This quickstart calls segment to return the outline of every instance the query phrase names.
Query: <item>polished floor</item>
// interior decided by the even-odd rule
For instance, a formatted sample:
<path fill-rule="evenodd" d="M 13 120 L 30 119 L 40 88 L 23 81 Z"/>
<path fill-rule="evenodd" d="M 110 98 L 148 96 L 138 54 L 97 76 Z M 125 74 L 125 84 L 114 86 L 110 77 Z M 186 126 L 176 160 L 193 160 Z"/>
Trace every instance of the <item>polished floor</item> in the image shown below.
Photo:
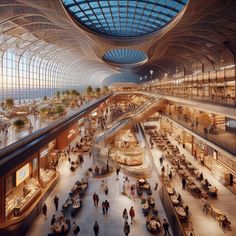
<path fill-rule="evenodd" d="M 94 235 L 93 230 L 93 225 L 96 219 L 98 221 L 100 228 L 100 236 L 120 236 L 124 235 L 123 231 L 124 221 L 122 217 L 123 209 L 127 208 L 128 211 L 132 205 L 133 206 L 136 214 L 135 223 L 131 225 L 131 229 L 130 236 L 147 236 L 152 234 L 147 231 L 145 223 L 146 223 L 146 217 L 144 217 L 141 209 L 140 198 L 136 197 L 132 199 L 128 196 L 123 195 L 122 192 L 123 175 L 121 173 L 117 182 L 115 172 L 111 176 L 104 178 L 89 178 L 89 187 L 83 199 L 83 205 L 80 212 L 74 219 L 70 217 L 72 223 L 74 221 L 79 224 L 81 230 L 78 235 L 87 236 Z M 60 211 L 55 212 L 53 201 L 55 194 L 59 197 L 59 210 L 66 199 L 71 188 L 76 180 L 80 180 L 83 176 L 84 171 L 91 166 L 93 161 L 92 157 L 85 156 L 85 161 L 82 167 L 73 172 L 69 170 L 69 165 L 68 161 L 61 162 L 59 168 L 61 175 L 59 183 L 54 189 L 46 201 L 48 208 L 48 217 L 46 221 L 42 213 L 38 216 L 29 230 L 26 236 L 44 236 L 51 232 L 50 225 L 50 221 L 53 214 L 60 215 Z M 162 221 L 166 217 L 159 197 L 157 191 L 154 191 L 154 196 L 156 200 L 157 209 L 159 210 L 159 215 Z M 110 207 L 108 215 L 103 215 L 102 213 L 101 202 L 107 199 L 110 203 Z M 107 198 L 106 196 L 101 188 L 102 179 L 108 182 L 109 192 Z M 92 196 L 96 191 L 100 198 L 99 207 L 95 208 L 93 204 Z M 149 181 L 153 190 L 157 177 L 154 171 L 150 180 Z M 136 180 L 130 177 L 130 185 L 136 181 Z M 130 194 L 130 189 L 126 189 L 129 196 Z M 68 235 L 74 235 L 71 231 Z M 159 235 L 163 235 L 162 231 Z M 71 156 L 72 160 L 73 156 Z"/>
<path fill-rule="evenodd" d="M 123 230 L 123 223 L 122 213 L 124 208 L 128 209 L 133 205 L 136 213 L 136 221 L 131 227 L 131 231 L 130 235 L 151 235 L 147 230 L 145 225 L 146 219 L 142 213 L 139 198 L 132 199 L 122 194 L 122 189 L 123 177 L 121 173 L 117 182 L 115 173 L 105 178 L 89 178 L 89 187 L 83 199 L 83 206 L 80 212 L 74 219 L 70 217 L 72 222 L 78 223 L 81 229 L 79 235 L 90 236 L 94 235 L 93 230 L 93 225 L 96 219 L 100 226 L 101 236 L 120 236 L 124 235 Z M 180 192 L 185 204 L 189 205 L 191 215 L 190 219 L 193 223 L 195 235 L 200 236 L 221 236 L 225 235 L 234 236 L 236 231 L 236 212 L 233 210 L 236 209 L 236 196 L 220 183 L 211 173 L 207 168 L 200 166 L 186 150 L 179 146 L 181 152 L 203 172 L 204 176 L 208 178 L 209 182 L 216 186 L 219 190 L 219 195 L 217 199 L 209 199 L 210 204 L 220 209 L 228 218 L 232 223 L 232 231 L 224 232 L 216 221 L 209 215 L 203 213 L 201 206 L 201 200 L 195 198 L 187 191 L 182 190 L 181 184 L 181 180 L 177 174 L 172 184 L 178 192 Z M 50 221 L 53 214 L 60 215 L 60 211 L 55 212 L 53 201 L 55 194 L 60 197 L 59 206 L 59 210 L 66 199 L 71 188 L 76 180 L 80 180 L 85 172 L 93 163 L 92 157 L 85 155 L 85 162 L 82 167 L 73 172 L 69 170 L 70 165 L 66 160 L 60 163 L 59 170 L 61 174 L 61 179 L 48 198 L 46 202 L 48 207 L 48 218 L 46 222 L 42 214 L 38 216 L 29 230 L 27 236 L 42 236 L 46 235 L 52 231 L 50 227 Z M 159 215 L 162 220 L 166 217 L 157 190 L 154 195 L 159 213 Z M 160 172 L 159 156 L 163 153 L 155 147 L 151 150 L 154 158 L 154 162 L 159 172 Z M 110 202 L 110 209 L 108 215 L 102 215 L 101 202 L 106 199 Z M 100 204 L 99 208 L 94 208 L 93 203 L 92 196 L 94 192 L 98 192 L 100 199 Z M 108 181 L 109 193 L 107 197 L 101 188 L 101 184 L 102 180 Z M 149 181 L 153 189 L 158 178 L 157 173 L 153 170 L 152 175 Z M 174 144 L 179 145 L 170 136 L 169 138 Z M 169 164 L 168 160 L 164 160 L 164 165 Z M 71 155 L 71 159 L 76 158 L 76 156 Z M 130 178 L 132 184 L 135 180 Z M 127 190 L 128 196 L 131 190 Z M 69 235 L 74 235 L 71 231 Z M 162 231 L 159 235 L 163 235 Z"/>

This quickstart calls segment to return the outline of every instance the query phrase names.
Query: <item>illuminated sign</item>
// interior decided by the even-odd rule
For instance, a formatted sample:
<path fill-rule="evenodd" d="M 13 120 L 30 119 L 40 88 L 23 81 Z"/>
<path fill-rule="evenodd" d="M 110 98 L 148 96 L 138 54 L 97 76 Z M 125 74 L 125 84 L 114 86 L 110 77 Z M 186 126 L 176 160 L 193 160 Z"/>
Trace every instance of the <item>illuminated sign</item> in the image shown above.
<path fill-rule="evenodd" d="M 16 186 L 17 186 L 23 182 L 29 175 L 30 167 L 29 163 L 26 164 L 26 165 L 21 168 L 17 171 L 16 172 Z"/>
<path fill-rule="evenodd" d="M 72 128 L 69 132 L 68 137 L 68 139 L 73 135 L 75 134 L 75 130 L 73 129 Z"/>

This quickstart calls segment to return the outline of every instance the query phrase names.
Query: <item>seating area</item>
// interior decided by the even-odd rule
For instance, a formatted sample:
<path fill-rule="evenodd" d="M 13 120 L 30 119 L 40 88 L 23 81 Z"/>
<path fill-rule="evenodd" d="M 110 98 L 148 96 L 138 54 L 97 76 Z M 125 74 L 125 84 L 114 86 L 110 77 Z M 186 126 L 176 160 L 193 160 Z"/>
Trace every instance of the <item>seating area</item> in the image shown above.
<path fill-rule="evenodd" d="M 53 235 L 67 235 L 69 233 L 71 225 L 70 222 L 70 220 L 66 218 L 63 215 L 59 217 L 58 218 L 54 224 L 52 225 L 52 229 L 54 234 L 48 234 L 52 236 Z"/>
<path fill-rule="evenodd" d="M 151 232 L 153 234 L 155 234 L 161 231 L 161 223 L 160 219 L 156 216 L 154 215 L 150 215 L 152 216 L 148 216 L 146 222 L 146 227 L 150 233 Z"/>
<path fill-rule="evenodd" d="M 150 185 L 146 179 L 142 178 L 141 178 L 137 180 L 136 186 L 137 194 L 138 196 L 142 196 L 143 192 L 146 192 L 148 196 L 149 195 L 152 195 L 152 191 L 150 187 Z"/>
<path fill-rule="evenodd" d="M 188 161 L 184 155 L 180 153 L 178 147 L 173 145 L 167 138 L 166 134 L 158 134 L 156 130 L 155 131 L 149 130 L 147 133 L 151 136 L 153 141 L 155 142 L 157 147 L 162 150 L 166 158 L 170 161 L 172 174 L 176 173 L 182 178 L 186 179 L 186 188 L 195 196 L 199 198 L 203 197 L 206 195 L 216 198 L 217 197 L 218 189 L 210 184 L 207 179 L 204 179 L 203 174 L 199 172 L 198 168 L 192 162 Z M 162 172 L 163 175 L 168 175 L 169 173 Z M 197 180 L 198 182 L 194 181 Z M 168 182 L 168 177 L 167 180 Z"/>

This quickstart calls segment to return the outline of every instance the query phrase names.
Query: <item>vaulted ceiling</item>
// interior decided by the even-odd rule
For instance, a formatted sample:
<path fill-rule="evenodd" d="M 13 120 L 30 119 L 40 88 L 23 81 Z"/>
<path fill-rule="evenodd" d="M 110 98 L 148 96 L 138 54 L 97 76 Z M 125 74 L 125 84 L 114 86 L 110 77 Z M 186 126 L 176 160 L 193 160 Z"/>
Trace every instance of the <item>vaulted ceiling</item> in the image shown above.
<path fill-rule="evenodd" d="M 144 51 L 149 58 L 145 64 L 139 64 L 131 70 L 137 73 L 142 74 L 151 69 L 155 71 L 152 79 L 165 73 L 175 73 L 177 68 L 183 70 L 187 73 L 192 73 L 195 68 L 202 67 L 205 71 L 219 68 L 221 66 L 235 63 L 236 45 L 236 0 L 190 0 L 187 4 L 181 8 L 179 13 L 169 21 L 161 27 L 157 23 L 155 30 L 147 31 L 148 27 L 143 30 L 136 31 L 132 36 L 123 31 L 122 35 L 119 35 L 119 31 L 108 31 L 112 28 L 107 21 L 103 30 L 107 29 L 107 32 L 96 32 L 99 27 L 94 29 L 90 27 L 86 28 L 86 21 L 82 22 L 77 21 L 66 9 L 62 1 L 48 0 L 0 0 L 0 49 L 2 53 L 9 48 L 14 48 L 20 55 L 30 52 L 52 60 L 62 61 L 65 65 L 66 73 L 70 73 L 78 76 L 78 80 L 85 84 L 101 84 L 103 80 L 109 76 L 120 72 L 120 68 L 110 64 L 103 60 L 103 55 L 108 51 L 116 49 L 131 49 Z M 157 4 L 163 2 L 172 2 L 169 0 L 155 0 Z M 147 5 L 154 1 L 140 1 Z M 188 1 L 176 0 L 172 3 Z M 136 27 L 143 26 L 145 25 L 139 23 Z M 96 17 L 96 12 L 93 12 L 93 17 Z M 117 24 L 112 21 L 113 26 Z"/>

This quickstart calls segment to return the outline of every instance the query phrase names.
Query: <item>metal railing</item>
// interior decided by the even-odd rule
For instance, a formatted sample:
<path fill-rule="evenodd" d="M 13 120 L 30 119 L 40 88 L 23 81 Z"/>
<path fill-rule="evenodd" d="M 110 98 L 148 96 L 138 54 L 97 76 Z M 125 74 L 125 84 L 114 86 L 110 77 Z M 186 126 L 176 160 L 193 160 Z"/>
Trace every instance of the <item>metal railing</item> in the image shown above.
<path fill-rule="evenodd" d="M 88 110 L 92 109 L 103 101 L 110 97 L 113 93 L 111 93 L 95 101 L 91 101 L 87 104 L 83 106 L 75 113 L 74 113 L 68 117 L 65 118 L 57 121 L 56 122 L 45 127 L 39 130 L 38 130 L 24 138 L 1 149 L 0 152 L 0 158 L 1 158 L 18 149 L 32 142 L 41 136 L 56 128 L 65 123 L 71 120 L 75 119 L 79 116 L 86 114 L 87 110 Z"/>

